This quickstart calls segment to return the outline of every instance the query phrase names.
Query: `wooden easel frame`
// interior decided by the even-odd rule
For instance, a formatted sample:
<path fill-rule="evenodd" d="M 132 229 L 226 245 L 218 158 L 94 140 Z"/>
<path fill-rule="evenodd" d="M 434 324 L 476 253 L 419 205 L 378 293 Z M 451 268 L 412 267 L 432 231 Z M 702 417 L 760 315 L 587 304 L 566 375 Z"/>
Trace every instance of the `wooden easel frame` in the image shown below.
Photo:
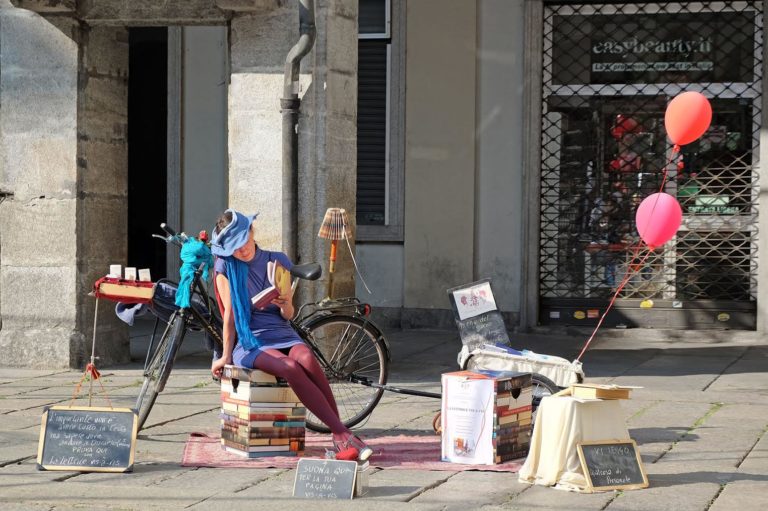
<path fill-rule="evenodd" d="M 583 471 L 589 492 L 599 491 L 640 489 L 647 488 L 649 484 L 648 480 L 636 442 L 632 439 L 624 439 L 622 440 L 607 440 L 580 442 L 577 445 L 578 454 L 582 470 Z M 643 483 L 636 483 L 623 485 L 603 486 L 594 486 L 586 462 L 582 446 L 589 445 L 619 445 L 621 444 L 631 444 L 633 449 L 640 473 L 643 479 Z"/>

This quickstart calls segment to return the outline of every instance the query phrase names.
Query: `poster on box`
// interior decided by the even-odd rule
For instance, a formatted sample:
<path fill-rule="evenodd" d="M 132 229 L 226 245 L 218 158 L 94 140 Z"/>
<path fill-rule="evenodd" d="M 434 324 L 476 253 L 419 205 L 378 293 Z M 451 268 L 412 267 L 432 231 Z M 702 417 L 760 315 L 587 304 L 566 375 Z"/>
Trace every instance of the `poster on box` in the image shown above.
<path fill-rule="evenodd" d="M 469 464 L 494 464 L 494 453 L 492 444 L 494 403 L 494 383 L 493 379 L 483 380 L 470 380 L 457 376 L 443 375 L 442 382 L 443 401 L 442 406 L 442 461 Z"/>

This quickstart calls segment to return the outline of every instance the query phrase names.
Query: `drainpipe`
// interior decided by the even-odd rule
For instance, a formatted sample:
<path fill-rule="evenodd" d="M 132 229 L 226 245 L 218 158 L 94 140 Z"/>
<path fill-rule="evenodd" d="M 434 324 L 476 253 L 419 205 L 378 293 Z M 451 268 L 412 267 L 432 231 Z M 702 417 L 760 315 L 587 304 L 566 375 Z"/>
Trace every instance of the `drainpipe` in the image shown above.
<path fill-rule="evenodd" d="M 313 47 L 316 32 L 315 25 L 315 9 L 314 0 L 299 0 L 299 9 L 300 35 L 299 39 L 289 52 L 286 58 L 284 74 L 284 89 L 281 101 L 282 125 L 282 153 L 283 201 L 282 228 L 283 250 L 292 261 L 298 262 L 298 120 L 301 101 L 298 97 L 300 61 Z"/>

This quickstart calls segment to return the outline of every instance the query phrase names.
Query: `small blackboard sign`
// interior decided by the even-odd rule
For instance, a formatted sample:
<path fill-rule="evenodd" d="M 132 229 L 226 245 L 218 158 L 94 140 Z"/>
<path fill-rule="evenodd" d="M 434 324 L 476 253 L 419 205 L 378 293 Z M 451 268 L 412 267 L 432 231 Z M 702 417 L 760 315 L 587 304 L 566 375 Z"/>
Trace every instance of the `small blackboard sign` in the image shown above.
<path fill-rule="evenodd" d="M 588 442 L 584 442 L 577 445 L 580 461 L 590 490 L 636 489 L 648 487 L 648 482 L 636 444 L 633 439 L 627 440 L 615 440 Z"/>
<path fill-rule="evenodd" d="M 510 339 L 502 316 L 497 308 L 490 284 L 490 279 L 482 279 L 482 280 L 447 290 L 462 343 L 467 346 L 469 351 L 480 348 L 485 344 L 497 344 L 510 345 Z"/>
<path fill-rule="evenodd" d="M 296 471 L 293 493 L 294 497 L 321 499 L 353 499 L 358 463 L 354 461 L 348 461 L 325 459 L 317 459 L 301 458 L 298 463 Z"/>
<path fill-rule="evenodd" d="M 60 470 L 93 472 L 128 472 L 132 470 L 134 461 L 135 444 L 138 428 L 137 416 L 134 410 L 122 408 L 80 407 L 54 406 L 45 409 L 42 419 L 37 461 L 38 470 Z"/>

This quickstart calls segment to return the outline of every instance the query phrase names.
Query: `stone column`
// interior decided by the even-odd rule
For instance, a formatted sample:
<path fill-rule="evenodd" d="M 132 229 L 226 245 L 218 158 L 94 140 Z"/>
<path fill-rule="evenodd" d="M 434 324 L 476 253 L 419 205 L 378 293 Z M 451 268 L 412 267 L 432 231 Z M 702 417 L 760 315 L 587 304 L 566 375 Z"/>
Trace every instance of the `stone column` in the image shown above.
<path fill-rule="evenodd" d="M 357 0 L 318 0 L 316 4 L 317 37 L 313 49 L 302 62 L 301 95 L 302 101 L 299 125 L 299 262 L 320 262 L 327 272 L 329 247 L 328 242 L 317 238 L 320 223 L 328 206 L 346 208 L 353 225 L 355 220 L 356 181 L 357 27 Z M 226 7 L 235 11 L 231 24 L 231 82 L 229 92 L 229 200 L 231 206 L 248 211 L 260 211 L 256 237 L 265 248 L 280 250 L 282 246 L 282 158 L 280 100 L 283 89 L 283 72 L 286 55 L 298 38 L 298 2 L 283 2 L 276 8 L 248 10 L 243 6 L 236 10 L 230 1 Z M 342 296 L 354 294 L 353 269 L 345 243 L 341 242 L 335 280 L 335 295 Z M 326 292 L 327 273 L 319 283 L 302 285 L 298 301 L 321 298 Z"/>
<path fill-rule="evenodd" d="M 110 264 L 132 265 L 127 259 L 128 162 L 127 157 L 128 56 L 129 45 L 127 28 L 118 26 L 85 26 L 82 31 L 78 109 L 77 157 L 78 175 L 77 190 L 77 331 L 82 337 L 85 352 L 73 352 L 71 358 L 74 366 L 79 367 L 90 354 L 94 324 L 95 298 L 88 296 L 95 281 L 107 274 Z M 127 326 L 114 315 L 114 302 L 100 299 L 95 352 L 99 358 L 97 366 L 128 362 L 131 358 Z M 152 239 L 142 240 L 151 251 Z"/>
<path fill-rule="evenodd" d="M 77 185 L 77 88 L 78 50 L 76 22 L 68 16 L 58 17 L 56 27 L 35 13 L 13 7 L 9 2 L 3 0 L 0 4 L 0 74 L 0 181 L 2 188 L 13 194 L 0 204 L 0 245 L 2 249 L 0 276 L 2 295 L 0 346 L 7 364 L 14 366 L 63 367 L 70 366 L 73 347 L 77 350 L 82 341 L 76 329 L 77 238 L 76 233 Z"/>
<path fill-rule="evenodd" d="M 120 230 L 118 216 L 125 222 L 125 211 L 116 211 L 111 200 L 102 200 L 108 187 L 110 196 L 125 194 L 125 184 L 120 185 L 120 175 L 126 176 L 125 147 L 125 73 L 121 90 L 110 82 L 113 66 L 120 67 L 117 53 L 98 53 L 104 48 L 113 48 L 117 40 L 106 34 L 91 35 L 74 17 L 74 2 L 47 2 L 46 12 L 56 13 L 47 20 L 39 14 L 13 7 L 7 0 L 0 0 L 0 73 L 0 189 L 13 194 L 0 204 L 0 294 L 2 325 L 0 345 L 9 366 L 82 367 L 90 354 L 94 300 L 86 295 L 96 277 L 107 273 L 107 262 L 121 262 L 125 256 L 125 229 Z M 126 329 L 116 330 L 105 305 L 97 348 L 100 366 L 129 359 Z"/>

